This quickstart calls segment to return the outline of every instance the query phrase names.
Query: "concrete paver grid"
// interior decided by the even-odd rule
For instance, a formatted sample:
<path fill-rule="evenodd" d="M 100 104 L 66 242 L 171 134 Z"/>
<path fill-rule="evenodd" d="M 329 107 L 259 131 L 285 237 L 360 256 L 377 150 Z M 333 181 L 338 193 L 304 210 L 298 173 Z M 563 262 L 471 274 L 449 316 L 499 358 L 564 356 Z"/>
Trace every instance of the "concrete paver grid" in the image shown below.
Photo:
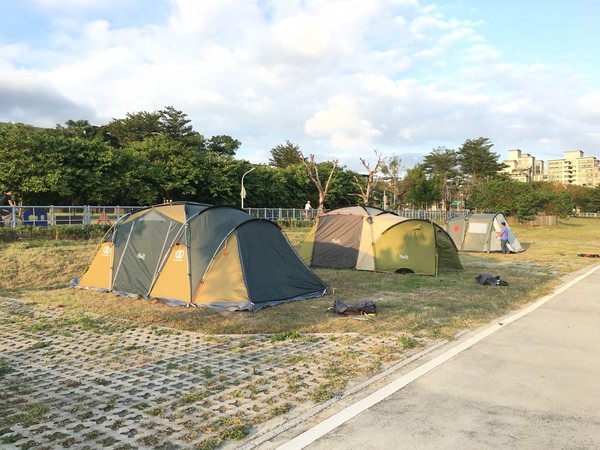
<path fill-rule="evenodd" d="M 405 351 L 394 337 L 383 338 L 348 336 L 309 335 L 297 340 L 272 342 L 269 336 L 210 336 L 161 328 L 97 322 L 87 316 L 73 319 L 61 309 L 43 310 L 13 299 L 0 299 L 0 358 L 8 369 L 0 378 L 0 421 L 0 445 L 15 448 L 100 448 L 115 449 L 138 448 L 212 448 L 250 432 L 249 439 L 309 410 L 315 405 L 310 396 L 324 386 L 331 386 L 333 376 L 345 367 L 354 371 L 347 383 L 337 383 L 336 389 L 346 389 L 363 381 L 373 372 L 380 371 L 418 351 Z"/>

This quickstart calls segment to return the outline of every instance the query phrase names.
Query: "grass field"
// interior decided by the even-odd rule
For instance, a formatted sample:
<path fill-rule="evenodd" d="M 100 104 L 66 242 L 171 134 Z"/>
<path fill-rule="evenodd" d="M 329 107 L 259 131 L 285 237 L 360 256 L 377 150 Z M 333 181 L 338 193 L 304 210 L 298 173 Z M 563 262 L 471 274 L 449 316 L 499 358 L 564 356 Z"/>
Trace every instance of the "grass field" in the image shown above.
<path fill-rule="evenodd" d="M 99 242 L 53 241 L 36 240 L 0 244 L 0 296 L 20 298 L 43 307 L 64 309 L 76 313 L 93 313 L 109 320 L 124 319 L 210 334 L 226 334 L 308 332 L 331 333 L 354 332 L 382 335 L 402 332 L 429 338 L 453 337 L 459 330 L 476 327 L 517 308 L 549 292 L 567 275 L 599 261 L 595 258 L 577 257 L 578 253 L 600 253 L 600 219 L 568 219 L 549 227 L 513 227 L 513 231 L 525 249 L 523 253 L 506 255 L 495 253 L 460 253 L 465 271 L 445 272 L 436 277 L 365 272 L 349 270 L 314 270 L 334 293 L 324 298 L 283 304 L 254 313 L 244 312 L 219 312 L 205 309 L 172 307 L 158 301 L 124 298 L 115 295 L 69 288 L 70 280 L 84 273 Z M 362 320 L 338 315 L 330 310 L 335 298 L 348 302 L 370 299 L 378 305 L 378 315 Z M 511 283 L 506 287 L 486 287 L 476 284 L 475 277 L 481 273 L 492 273 Z M 306 230 L 286 230 L 292 244 L 297 245 L 305 235 Z"/>

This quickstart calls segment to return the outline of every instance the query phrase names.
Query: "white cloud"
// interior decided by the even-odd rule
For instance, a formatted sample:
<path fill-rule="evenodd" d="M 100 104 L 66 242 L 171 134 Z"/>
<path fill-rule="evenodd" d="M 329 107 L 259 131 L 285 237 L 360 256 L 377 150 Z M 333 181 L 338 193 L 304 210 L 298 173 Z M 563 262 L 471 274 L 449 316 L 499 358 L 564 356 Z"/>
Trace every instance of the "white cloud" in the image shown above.
<path fill-rule="evenodd" d="M 265 163 L 271 148 L 289 139 L 320 159 L 334 158 L 358 164 L 357 154 L 375 148 L 389 154 L 424 155 L 440 144 L 455 149 L 467 139 L 482 136 L 490 138 L 500 153 L 510 148 L 521 148 L 533 154 L 539 150 L 551 152 L 560 147 L 593 147 L 595 123 L 600 115 L 600 89 L 566 67 L 514 62 L 485 37 L 485 21 L 449 16 L 443 6 L 410 0 L 337 1 L 331 0 L 175 0 L 127 1 L 36 0 L 49 29 L 42 38 L 25 42 L 0 35 L 0 84 L 9 96 L 0 96 L 0 121 L 15 120 L 49 126 L 70 119 L 87 119 L 100 124 L 132 112 L 154 111 L 170 104 L 188 115 L 197 131 L 208 136 L 226 133 L 243 142 L 238 156 Z M 164 8 L 168 12 L 142 23 L 147 4 Z M 126 23 L 125 16 L 137 19 Z"/>
<path fill-rule="evenodd" d="M 336 148 L 356 149 L 363 150 L 383 133 L 374 127 L 370 122 L 361 116 L 360 111 L 360 106 L 355 100 L 348 97 L 340 96 L 331 99 L 326 109 L 317 112 L 306 122 L 305 129 L 309 135 L 317 137 L 329 137 L 332 145 Z"/>

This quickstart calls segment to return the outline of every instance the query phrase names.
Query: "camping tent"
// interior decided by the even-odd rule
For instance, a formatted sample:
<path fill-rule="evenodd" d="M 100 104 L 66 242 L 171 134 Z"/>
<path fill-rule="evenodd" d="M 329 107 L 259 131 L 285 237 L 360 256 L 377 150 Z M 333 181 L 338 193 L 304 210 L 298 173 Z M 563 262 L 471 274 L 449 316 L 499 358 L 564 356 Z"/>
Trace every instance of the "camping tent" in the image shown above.
<path fill-rule="evenodd" d="M 317 216 L 314 225 L 300 246 L 299 252 L 304 261 L 312 267 L 333 268 L 349 268 L 387 272 L 412 272 L 418 274 L 437 275 L 439 268 L 463 269 L 457 250 L 451 239 L 442 227 L 428 220 L 418 219 L 409 219 L 372 207 L 356 206 L 336 209 Z"/>
<path fill-rule="evenodd" d="M 275 222 L 256 218 L 237 208 L 225 206 L 214 206 L 195 203 L 172 203 L 138 210 L 123 217 L 109 230 L 90 266 L 81 278 L 73 281 L 74 287 L 86 287 L 151 298 L 158 298 L 172 304 L 188 304 L 228 310 L 258 310 L 264 307 L 288 301 L 319 297 L 326 294 L 326 286 L 303 262 Z"/>
<path fill-rule="evenodd" d="M 448 220 L 445 225 L 446 232 L 451 236 L 459 250 L 464 251 L 480 252 L 501 251 L 501 245 L 499 239 L 496 238 L 496 232 L 500 230 L 502 222 L 506 222 L 505 216 L 501 213 L 478 214 L 470 213 L 469 214 L 458 216 Z M 508 235 L 508 247 L 511 252 L 520 252 L 524 250 L 508 225 L 509 230 Z"/>

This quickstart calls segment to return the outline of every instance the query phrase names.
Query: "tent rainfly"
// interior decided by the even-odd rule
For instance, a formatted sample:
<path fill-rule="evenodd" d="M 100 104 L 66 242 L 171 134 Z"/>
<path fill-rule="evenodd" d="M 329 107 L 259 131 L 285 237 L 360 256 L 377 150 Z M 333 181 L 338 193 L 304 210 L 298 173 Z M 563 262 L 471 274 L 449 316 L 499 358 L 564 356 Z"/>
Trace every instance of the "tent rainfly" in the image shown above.
<path fill-rule="evenodd" d="M 501 245 L 499 239 L 497 239 L 496 232 L 500 230 L 502 222 L 506 222 L 505 216 L 501 213 L 489 213 L 483 214 L 469 213 L 469 214 L 458 216 L 447 220 L 445 227 L 446 231 L 452 238 L 460 251 L 475 252 L 484 252 L 501 251 Z M 508 249 L 512 252 L 521 252 L 524 250 L 508 225 L 509 230 L 508 237 Z"/>
<path fill-rule="evenodd" d="M 124 216 L 112 227 L 104 238 L 88 270 L 78 279 L 72 280 L 73 287 L 90 288 L 146 298 L 158 298 L 170 304 L 202 306 L 222 310 L 257 310 L 280 303 L 324 296 L 328 288 L 301 259 L 279 227 L 269 220 L 255 218 L 239 208 L 180 202 L 141 209 Z"/>
<path fill-rule="evenodd" d="M 439 269 L 463 269 L 455 245 L 443 228 L 428 220 L 406 218 L 372 207 L 357 206 L 336 209 L 315 217 L 315 223 L 300 247 L 299 252 L 303 260 L 313 268 L 349 268 L 385 272 L 400 272 L 431 275 L 437 275 Z"/>

